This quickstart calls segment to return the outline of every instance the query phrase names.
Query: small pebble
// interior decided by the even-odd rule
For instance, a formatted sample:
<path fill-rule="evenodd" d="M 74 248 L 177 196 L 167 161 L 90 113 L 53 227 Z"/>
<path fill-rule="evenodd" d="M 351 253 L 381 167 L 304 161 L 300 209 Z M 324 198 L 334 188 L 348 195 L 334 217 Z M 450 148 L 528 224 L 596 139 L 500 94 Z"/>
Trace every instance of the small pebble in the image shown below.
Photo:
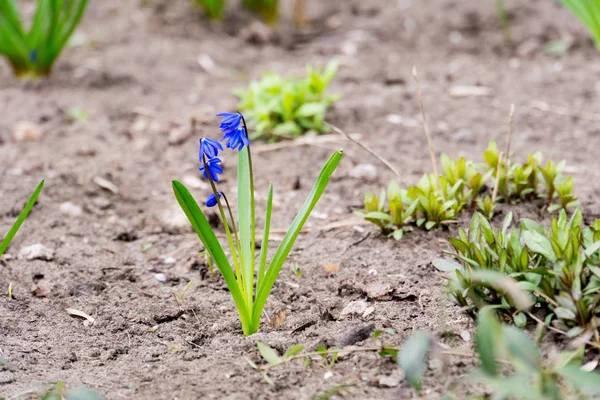
<path fill-rule="evenodd" d="M 165 282 L 167 281 L 167 277 L 162 273 L 159 273 L 155 274 L 155 279 L 160 282 Z"/>
<path fill-rule="evenodd" d="M 65 215 L 73 217 L 79 217 L 82 213 L 82 208 L 79 206 L 70 202 L 63 202 L 59 207 L 60 211 Z"/>
<path fill-rule="evenodd" d="M 471 333 L 467 331 L 462 331 L 460 334 L 461 338 L 465 341 L 467 342 L 471 340 Z"/>
<path fill-rule="evenodd" d="M 43 132 L 40 126 L 29 121 L 20 121 L 16 123 L 14 130 L 13 135 L 14 140 L 18 142 L 29 141 L 36 142 L 42 139 L 43 135 Z"/>
<path fill-rule="evenodd" d="M 21 258 L 25 258 L 27 260 L 35 260 L 52 261 L 54 258 L 54 250 L 51 249 L 43 245 L 38 243 L 30 246 L 25 247 L 21 249 L 19 254 Z"/>
<path fill-rule="evenodd" d="M 363 179 L 369 181 L 377 179 L 377 168 L 372 164 L 358 164 L 351 170 L 349 174 L 352 178 Z"/>

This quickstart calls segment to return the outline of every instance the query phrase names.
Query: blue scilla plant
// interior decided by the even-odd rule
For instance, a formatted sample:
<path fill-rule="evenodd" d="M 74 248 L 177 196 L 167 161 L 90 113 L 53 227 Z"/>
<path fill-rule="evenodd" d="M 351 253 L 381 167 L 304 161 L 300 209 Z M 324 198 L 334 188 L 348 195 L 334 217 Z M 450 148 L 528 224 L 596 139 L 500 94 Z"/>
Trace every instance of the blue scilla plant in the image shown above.
<path fill-rule="evenodd" d="M 209 182 L 212 190 L 206 201 L 206 207 L 217 207 L 223 221 L 233 266 L 230 261 L 201 209 L 185 186 L 177 180 L 172 182 L 174 193 L 179 203 L 206 249 L 222 274 L 232 296 L 238 311 L 244 335 L 251 335 L 259 329 L 261 315 L 271 290 L 282 267 L 293 245 L 305 222 L 324 191 L 331 177 L 341 160 L 343 154 L 342 150 L 337 151 L 331 156 L 322 169 L 315 184 L 270 261 L 267 263 L 273 192 L 272 183 L 268 190 L 264 228 L 259 257 L 255 258 L 256 228 L 253 167 L 247 128 L 245 118 L 239 113 L 221 113 L 220 128 L 224 135 L 221 141 L 226 141 L 226 147 L 238 152 L 238 180 L 237 203 L 238 215 L 237 222 L 234 217 L 226 193 L 217 189 L 218 178 L 223 172 L 219 155 L 224 149 L 219 141 L 208 138 L 200 139 L 199 153 L 200 171 Z"/>

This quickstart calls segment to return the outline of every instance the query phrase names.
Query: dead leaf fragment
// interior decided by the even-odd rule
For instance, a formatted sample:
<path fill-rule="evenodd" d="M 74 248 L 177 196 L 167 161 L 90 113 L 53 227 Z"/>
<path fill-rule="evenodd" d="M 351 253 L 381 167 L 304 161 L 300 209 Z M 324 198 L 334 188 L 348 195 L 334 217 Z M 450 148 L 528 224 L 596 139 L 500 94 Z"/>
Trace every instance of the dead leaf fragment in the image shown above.
<path fill-rule="evenodd" d="M 29 121 L 20 121 L 16 123 L 14 130 L 13 135 L 14 140 L 18 142 L 29 141 L 34 142 L 38 141 L 42 138 L 43 134 L 42 128 L 38 125 Z"/>
<path fill-rule="evenodd" d="M 449 93 L 450 96 L 455 98 L 474 97 L 482 97 L 493 96 L 493 91 L 491 88 L 482 86 L 454 86 L 450 88 Z"/>
<path fill-rule="evenodd" d="M 100 187 L 111 192 L 115 194 L 117 194 L 119 191 L 118 187 L 115 184 L 104 178 L 98 176 L 94 178 L 94 183 Z"/>
<path fill-rule="evenodd" d="M 276 328 L 282 326 L 284 323 L 289 313 L 287 308 L 282 308 L 276 312 L 270 317 L 268 323 L 272 326 Z"/>
<path fill-rule="evenodd" d="M 32 293 L 34 296 L 42 298 L 47 296 L 51 291 L 49 287 L 46 285 L 41 284 L 39 285 L 34 285 L 32 288 Z"/>
<path fill-rule="evenodd" d="M 331 264 L 322 264 L 321 266 L 326 276 L 326 277 L 330 277 L 333 274 L 338 273 L 341 269 L 341 267 L 337 265 Z"/>
<path fill-rule="evenodd" d="M 86 313 L 82 311 L 71 308 L 66 308 L 65 310 L 69 315 L 79 317 L 84 319 L 88 321 L 93 324 L 95 321 L 95 319 Z"/>

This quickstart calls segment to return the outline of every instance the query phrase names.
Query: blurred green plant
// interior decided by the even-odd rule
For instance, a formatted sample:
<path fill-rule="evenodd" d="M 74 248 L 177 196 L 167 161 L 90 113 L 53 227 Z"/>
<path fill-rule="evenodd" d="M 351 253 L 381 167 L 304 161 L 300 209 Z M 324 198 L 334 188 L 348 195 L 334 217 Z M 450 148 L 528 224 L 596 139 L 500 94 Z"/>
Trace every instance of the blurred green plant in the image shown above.
<path fill-rule="evenodd" d="M 220 20 L 222 17 L 226 2 L 226 0 L 194 0 L 194 3 L 199 7 L 203 9 L 207 17 L 210 19 Z"/>
<path fill-rule="evenodd" d="M 31 210 L 35 204 L 44 184 L 44 180 L 42 180 L 37 187 L 29 199 L 26 205 L 9 231 L 4 238 L 0 243 L 0 257 L 2 256 L 10 244 L 12 240 L 27 217 Z"/>
<path fill-rule="evenodd" d="M 306 77 L 298 78 L 287 78 L 274 73 L 265 73 L 261 80 L 251 82 L 247 90 L 235 90 L 234 92 L 240 99 L 239 108 L 248 119 L 248 123 L 256 127 L 254 138 L 263 137 L 271 142 L 298 136 L 312 130 L 320 133 L 329 131 L 330 127 L 323 122 L 328 108 L 339 99 L 339 95 L 326 95 L 325 91 L 337 72 L 338 66 L 336 61 L 330 61 L 322 72 L 308 65 Z"/>
<path fill-rule="evenodd" d="M 559 0 L 560 3 L 572 12 L 575 16 L 579 18 L 589 31 L 595 43 L 597 49 L 600 51 L 600 0 Z"/>
<path fill-rule="evenodd" d="M 504 38 L 505 44 L 510 45 L 512 42 L 511 34 L 510 17 L 506 9 L 504 0 L 496 0 L 496 12 L 497 16 Z"/>
<path fill-rule="evenodd" d="M 517 289 L 526 291 L 534 301 L 537 313 L 545 312 L 545 323 L 565 332 L 570 337 L 589 335 L 595 338 L 596 346 L 600 348 L 600 253 L 600 220 L 595 221 L 591 227 L 584 227 L 581 211 L 577 210 L 569 220 L 564 209 L 558 217 L 552 219 L 551 227 L 547 229 L 537 222 L 529 219 L 522 219 L 519 231 L 511 229 L 512 213 L 507 214 L 501 229 L 494 229 L 483 215 L 477 213 L 473 216 L 468 232 L 459 229 L 457 238 L 448 239 L 453 249 L 450 253 L 456 261 L 439 259 L 432 262 L 436 268 L 449 274 L 448 291 L 451 299 L 474 317 L 476 311 L 490 305 L 494 306 L 503 317 L 519 326 L 526 325 L 528 300 L 517 297 Z"/>
<path fill-rule="evenodd" d="M 40 400 L 102 400 L 102 397 L 94 390 L 86 386 L 82 386 L 71 388 L 67 388 L 65 384 L 61 381 L 59 381 L 50 388 L 39 397 Z"/>
<path fill-rule="evenodd" d="M 25 28 L 15 0 L 2 0 L 0 4 L 0 53 L 6 57 L 11 65 L 15 75 L 20 77 L 28 75 L 34 78 L 49 75 L 53 65 L 65 46 L 81 19 L 87 5 L 88 0 L 36 0 L 37 7 L 28 32 Z"/>
<path fill-rule="evenodd" d="M 275 24 L 278 20 L 278 12 L 279 0 L 244 0 L 243 5 L 250 10 L 260 16 L 263 20 L 269 24 Z M 226 4 L 226 0 L 193 0 L 194 4 L 203 9 L 207 17 L 214 20 L 222 20 L 223 15 Z"/>
<path fill-rule="evenodd" d="M 259 366 L 251 360 L 247 359 L 252 368 L 262 373 L 265 381 L 272 385 L 273 381 L 268 374 L 272 369 L 295 360 L 303 360 L 305 368 L 311 366 L 311 360 L 320 359 L 322 367 L 331 368 L 335 362 L 350 354 L 362 352 L 377 352 L 380 356 L 393 358 L 404 373 L 406 381 L 420 394 L 422 384 L 422 379 L 427 367 L 429 358 L 442 356 L 441 361 L 447 356 L 479 359 L 480 365 L 465 376 L 470 382 L 490 388 L 490 399 L 564 399 L 583 398 L 600 394 L 599 375 L 588 371 L 589 367 L 581 367 L 585 350 L 581 345 L 575 349 L 561 352 L 549 362 L 543 360 L 536 345 L 525 332 L 513 326 L 504 326 L 498 320 L 492 307 L 487 307 L 481 311 L 477 324 L 474 354 L 444 349 L 434 340 L 434 336 L 425 331 L 416 330 L 399 348 L 379 341 L 378 346 L 325 349 L 321 347 L 315 351 L 303 352 L 304 346 L 296 345 L 290 346 L 282 357 L 275 350 L 262 342 L 256 342 L 261 358 L 267 363 Z M 375 341 L 384 331 L 380 330 L 373 334 Z M 453 399 L 452 393 L 446 393 L 443 398 Z M 392 330 L 384 333 L 396 334 Z"/>
<path fill-rule="evenodd" d="M 364 210 L 356 211 L 357 215 L 378 226 L 385 235 L 400 240 L 406 231 L 415 226 L 429 230 L 446 226 L 455 222 L 459 213 L 466 208 L 471 209 L 479 208 L 488 219 L 492 219 L 497 201 L 509 203 L 545 199 L 548 212 L 577 207 L 580 203 L 573 194 L 573 177 L 563 177 L 565 162 L 557 163 L 549 162 L 543 169 L 541 152 L 529 156 L 526 164 L 513 163 L 509 160 L 501 159 L 496 143 L 492 141 L 484 153 L 484 163 L 478 164 L 463 158 L 454 161 L 443 153 L 441 157 L 442 173 L 437 177 L 433 174 L 424 174 L 417 184 L 402 190 L 395 181 L 390 182 L 387 191 L 382 190 L 379 196 L 369 192 L 365 193 Z M 494 188 L 497 188 L 497 196 L 494 196 Z"/>

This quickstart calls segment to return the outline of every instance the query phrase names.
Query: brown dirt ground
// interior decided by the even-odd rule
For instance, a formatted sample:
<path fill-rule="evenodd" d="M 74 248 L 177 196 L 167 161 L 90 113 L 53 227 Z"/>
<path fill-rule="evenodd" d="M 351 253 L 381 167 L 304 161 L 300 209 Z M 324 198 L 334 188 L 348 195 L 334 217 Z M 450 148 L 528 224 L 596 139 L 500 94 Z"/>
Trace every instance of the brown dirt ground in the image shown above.
<path fill-rule="evenodd" d="M 596 110 L 599 95 L 600 59 L 586 33 L 566 11 L 550 1 L 506 2 L 513 18 L 513 46 L 504 46 L 491 2 L 476 0 L 329 1 L 325 7 L 312 2 L 314 23 L 301 34 L 284 28 L 271 39 L 247 23 L 249 16 L 238 11 L 221 26 L 207 23 L 187 2 L 154 1 L 144 8 L 137 1 L 109 1 L 92 3 L 80 28 L 90 43 L 66 50 L 49 80 L 32 83 L 15 82 L 5 64 L 0 66 L 0 210 L 0 231 L 6 231 L 40 178 L 47 181 L 39 202 L 0 265 L 0 292 L 12 281 L 16 299 L 0 296 L 0 355 L 13 363 L 14 371 L 0 371 L 0 393 L 10 397 L 52 381 L 91 385 L 108 399 L 269 398 L 308 399 L 344 383 L 346 399 L 412 398 L 413 394 L 394 365 L 370 353 L 344 357 L 325 379 L 325 368 L 289 364 L 272 372 L 273 388 L 243 358 L 260 360 L 254 344 L 259 339 L 281 351 L 297 342 L 311 349 L 338 344 L 347 332 L 372 324 L 396 330 L 386 341 L 399 345 L 416 329 L 430 330 L 447 344 L 467 351 L 471 347 L 458 336 L 463 330 L 473 332 L 473 323 L 444 298 L 442 278 L 429 264 L 446 246 L 447 232 L 414 232 L 399 243 L 383 239 L 372 227 L 322 229 L 331 223 L 348 220 L 367 189 L 379 190 L 393 175 L 354 145 L 344 142 L 260 153 L 254 155 L 260 211 L 269 180 L 276 184 L 273 230 L 283 230 L 292 219 L 329 152 L 345 146 L 346 156 L 285 266 L 266 306 L 269 314 L 287 308 L 289 316 L 279 328 L 264 323 L 260 333 L 245 339 L 223 281 L 209 278 L 194 235 L 178 217 L 169 181 L 197 176 L 197 137 L 184 137 L 179 144 L 170 144 L 168 132 L 194 115 L 200 121 L 203 134 L 217 138 L 215 112 L 234 109 L 237 101 L 230 91 L 269 70 L 300 74 L 308 62 L 321 66 L 335 56 L 342 66 L 331 90 L 343 96 L 329 119 L 349 132 L 362 132 L 364 141 L 402 170 L 401 184 L 410 184 L 430 167 L 420 128 L 411 65 L 419 68 L 427 110 L 437 150 L 455 156 L 467 155 L 478 160 L 489 139 L 504 145 L 509 103 L 516 103 L 514 147 L 517 158 L 538 150 L 554 160 L 567 159 L 587 216 L 600 215 L 597 153 L 588 150 L 600 147 L 598 120 L 542 112 L 531 106 L 538 100 L 575 112 Z M 437 399 L 444 389 L 468 370 L 470 362 L 450 358 L 444 367 L 429 365 L 423 397 Z M 14 142 L 13 127 L 21 119 L 38 123 L 46 134 L 40 142 Z M 53 261 L 25 261 L 18 256 L 21 248 L 38 242 L 56 251 Z M 448 91 L 453 85 L 483 85 L 494 89 L 491 97 L 450 98 Z M 375 311 L 369 315 L 340 318 L 340 310 L 355 299 L 366 299 Z M 357 163 L 377 165 L 378 177 L 368 183 L 348 175 Z M 395 295 L 386 299 L 368 299 L 363 290 L 372 282 L 389 284 Z M 194 283 L 181 309 L 163 286 L 182 287 L 191 279 Z M 544 52 L 545 43 L 559 39 L 573 41 L 566 55 L 552 56 Z M 65 313 L 67 307 L 83 310 L 97 319 L 90 327 Z M 235 184 L 234 157 L 226 158 L 225 190 L 231 192 Z M 64 111 L 77 106 L 90 112 L 87 121 L 71 122 Z M 67 200 L 83 208 L 80 217 L 64 216 L 58 207 Z M 196 61 L 200 54 L 212 57 L 217 69 L 205 72 Z M 116 184 L 118 193 L 106 191 L 93 182 L 99 176 Z M 402 383 L 396 388 L 379 387 L 379 378 L 388 375 Z M 321 264 L 340 265 L 340 272 L 326 279 Z M 515 207 L 516 215 L 543 215 L 534 207 Z M 32 286 L 47 291 L 46 299 L 32 295 Z M 288 269 L 296 262 L 303 274 L 297 278 Z M 209 191 L 198 187 L 193 193 L 203 199 Z M 154 274 L 163 272 L 169 281 L 160 284 Z M 374 345 L 373 338 L 357 344 Z"/>

